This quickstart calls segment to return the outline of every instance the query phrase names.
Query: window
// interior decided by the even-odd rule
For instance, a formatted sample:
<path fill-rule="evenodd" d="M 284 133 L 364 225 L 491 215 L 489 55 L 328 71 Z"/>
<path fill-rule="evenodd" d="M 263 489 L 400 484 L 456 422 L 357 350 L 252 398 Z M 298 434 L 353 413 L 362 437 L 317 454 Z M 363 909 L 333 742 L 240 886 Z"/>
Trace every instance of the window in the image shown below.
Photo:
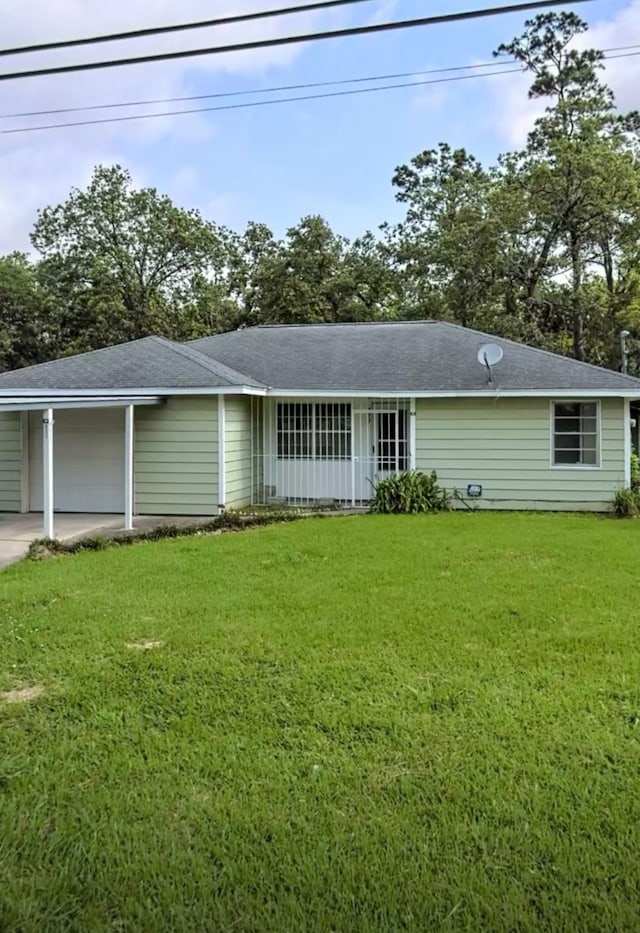
<path fill-rule="evenodd" d="M 598 402 L 555 402 L 553 406 L 553 439 L 552 460 L 553 466 L 590 466 L 595 467 L 599 465 L 598 444 Z"/>
<path fill-rule="evenodd" d="M 346 460 L 351 458 L 351 405 L 347 403 L 277 403 L 277 457 L 282 460 L 299 459 L 334 460 Z"/>

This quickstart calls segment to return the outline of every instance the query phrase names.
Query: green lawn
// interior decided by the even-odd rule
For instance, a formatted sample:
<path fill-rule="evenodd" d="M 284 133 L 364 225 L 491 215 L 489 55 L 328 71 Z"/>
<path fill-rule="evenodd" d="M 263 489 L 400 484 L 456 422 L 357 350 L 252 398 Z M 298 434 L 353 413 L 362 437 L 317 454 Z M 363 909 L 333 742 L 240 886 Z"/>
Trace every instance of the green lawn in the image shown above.
<path fill-rule="evenodd" d="M 251 931 L 484 930 L 627 931 L 638 929 L 640 860 L 640 524 L 579 516 L 451 514 L 311 520 L 221 536 L 168 541 L 12 567 L 0 575 L 0 690 L 40 685 L 43 694 L 28 702 L 0 703 L 0 931 Z M 162 643 L 148 650 L 128 646 L 144 639 Z"/>

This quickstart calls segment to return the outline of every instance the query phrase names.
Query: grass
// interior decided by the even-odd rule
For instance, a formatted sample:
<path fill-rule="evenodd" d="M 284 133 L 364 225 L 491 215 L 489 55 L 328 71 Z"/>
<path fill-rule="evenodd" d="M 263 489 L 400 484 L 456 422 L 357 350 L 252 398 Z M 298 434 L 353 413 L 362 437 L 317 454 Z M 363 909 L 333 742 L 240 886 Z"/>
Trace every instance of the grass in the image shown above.
<path fill-rule="evenodd" d="M 258 529 L 235 535 L 161 542 L 12 567 L 0 575 L 0 692 L 38 685 L 43 693 L 24 702 L 0 703 L 0 929 L 5 933 L 40 931 L 102 931 L 637 930 L 640 862 L 638 595 L 640 524 L 576 516 L 449 514 L 429 516 L 339 518 Z M 128 646 L 145 640 L 162 643 L 146 649 Z"/>

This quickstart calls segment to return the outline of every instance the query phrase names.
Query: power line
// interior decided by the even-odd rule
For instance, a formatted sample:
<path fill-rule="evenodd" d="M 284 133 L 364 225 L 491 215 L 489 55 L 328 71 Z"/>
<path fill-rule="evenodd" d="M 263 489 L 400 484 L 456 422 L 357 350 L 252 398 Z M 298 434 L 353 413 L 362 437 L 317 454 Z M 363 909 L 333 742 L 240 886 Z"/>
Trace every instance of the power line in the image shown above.
<path fill-rule="evenodd" d="M 59 108 L 37 111 L 18 112 L 0 115 L 0 120 L 104 110 L 142 106 L 146 106 L 242 96 L 260 95 L 281 92 L 377 81 L 390 80 L 427 75 L 474 70 L 482 68 L 496 68 L 505 64 L 515 64 L 515 59 L 497 61 L 441 68 L 339 79 L 243 90 L 219 92 L 164 98 Z"/>
<path fill-rule="evenodd" d="M 334 98 L 392 90 L 455 82 L 477 78 L 493 77 L 507 74 L 522 73 L 522 69 L 520 67 L 494 71 L 452 76 L 445 78 L 416 81 L 308 95 L 280 98 L 273 100 L 252 101 L 244 103 L 143 114 L 137 114 L 117 117 L 20 127 L 16 127 L 0 130 L 0 135 L 10 135 L 58 129 L 137 121 L 167 117 L 269 106 L 286 103 Z M 640 51 L 607 56 L 607 60 L 640 56 Z"/>
<path fill-rule="evenodd" d="M 101 61 L 58 66 L 7 73 L 0 73 L 0 81 L 81 72 L 128 65 L 174 60 L 206 55 L 253 50 L 307 42 L 369 34 L 462 21 L 565 5 L 567 0 L 531 0 L 531 2 L 519 3 L 496 7 L 491 7 L 408 20 L 388 22 L 299 35 L 278 37 L 212 47 Z M 594 0 L 573 0 L 573 4 L 589 2 Z"/>
<path fill-rule="evenodd" d="M 462 75 L 445 78 L 409 82 L 308 95 L 290 97 L 200 108 L 194 108 L 158 113 L 140 114 L 116 117 L 4 129 L 0 131 L 0 135 L 9 135 L 47 130 L 135 121 L 166 117 L 270 106 L 274 105 L 299 101 L 307 101 L 370 93 L 403 88 L 410 88 L 466 80 L 481 77 L 488 77 L 521 72 L 521 68 L 513 68 L 500 71 Z"/>
<path fill-rule="evenodd" d="M 327 81 L 320 81 L 242 90 L 213 92 L 204 94 L 96 104 L 71 107 L 63 107 L 45 110 L 17 112 L 0 114 L 0 120 L 25 118 L 145 106 L 257 95 L 346 85 L 395 80 L 403 78 L 420 77 L 425 75 L 472 71 L 487 68 L 495 69 L 504 65 L 516 64 L 516 59 L 503 59 L 471 64 L 413 71 L 346 78 Z M 640 50 L 640 44 L 625 46 L 602 49 L 605 60 L 632 57 L 640 53 L 634 52 L 629 54 L 609 55 L 607 53 L 631 49 Z M 144 118 L 169 114 L 144 114 L 131 116 L 127 119 Z M 189 113 L 193 111 L 176 111 L 175 113 Z M 55 124 L 54 126 L 66 126 L 70 124 Z M 485 76 L 490 76 L 493 72 L 488 72 Z M 81 123 L 75 123 L 71 125 L 84 125 Z M 17 127 L 16 132 L 22 129 Z"/>
<path fill-rule="evenodd" d="M 352 5 L 365 2 L 372 2 L 372 0 L 319 0 L 319 2 L 234 15 L 208 20 L 136 29 L 118 33 L 106 34 L 68 40 L 61 40 L 0 50 L 0 57 L 20 54 L 37 52 L 146 37 L 151 36 L 251 21 L 323 9 Z"/>

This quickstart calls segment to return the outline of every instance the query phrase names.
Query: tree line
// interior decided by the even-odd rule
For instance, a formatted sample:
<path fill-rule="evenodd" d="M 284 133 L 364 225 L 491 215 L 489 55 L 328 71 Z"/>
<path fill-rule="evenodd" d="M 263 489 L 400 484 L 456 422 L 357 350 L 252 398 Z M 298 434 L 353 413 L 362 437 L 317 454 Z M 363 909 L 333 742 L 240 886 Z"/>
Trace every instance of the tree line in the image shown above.
<path fill-rule="evenodd" d="M 492 166 L 483 166 L 470 152 L 442 143 L 396 169 L 392 181 L 404 218 L 353 240 L 337 235 L 321 216 L 306 216 L 279 240 L 266 225 L 254 221 L 238 233 L 202 217 L 198 211 L 181 209 L 153 188 L 134 189 L 129 171 L 119 166 L 98 166 L 86 190 L 73 189 L 65 203 L 40 210 L 31 237 L 34 253 L 0 256 L 0 371 L 155 334 L 180 340 L 256 324 L 418 319 L 444 319 L 614 368 L 620 366 L 620 330 L 630 331 L 630 371 L 640 374 L 640 116 L 618 112 L 612 91 L 602 80 L 603 52 L 579 47 L 588 26 L 573 13 L 546 13 L 526 22 L 523 34 L 495 50 L 516 59 L 531 77 L 529 96 L 546 103 L 522 150 L 505 153 Z"/>

